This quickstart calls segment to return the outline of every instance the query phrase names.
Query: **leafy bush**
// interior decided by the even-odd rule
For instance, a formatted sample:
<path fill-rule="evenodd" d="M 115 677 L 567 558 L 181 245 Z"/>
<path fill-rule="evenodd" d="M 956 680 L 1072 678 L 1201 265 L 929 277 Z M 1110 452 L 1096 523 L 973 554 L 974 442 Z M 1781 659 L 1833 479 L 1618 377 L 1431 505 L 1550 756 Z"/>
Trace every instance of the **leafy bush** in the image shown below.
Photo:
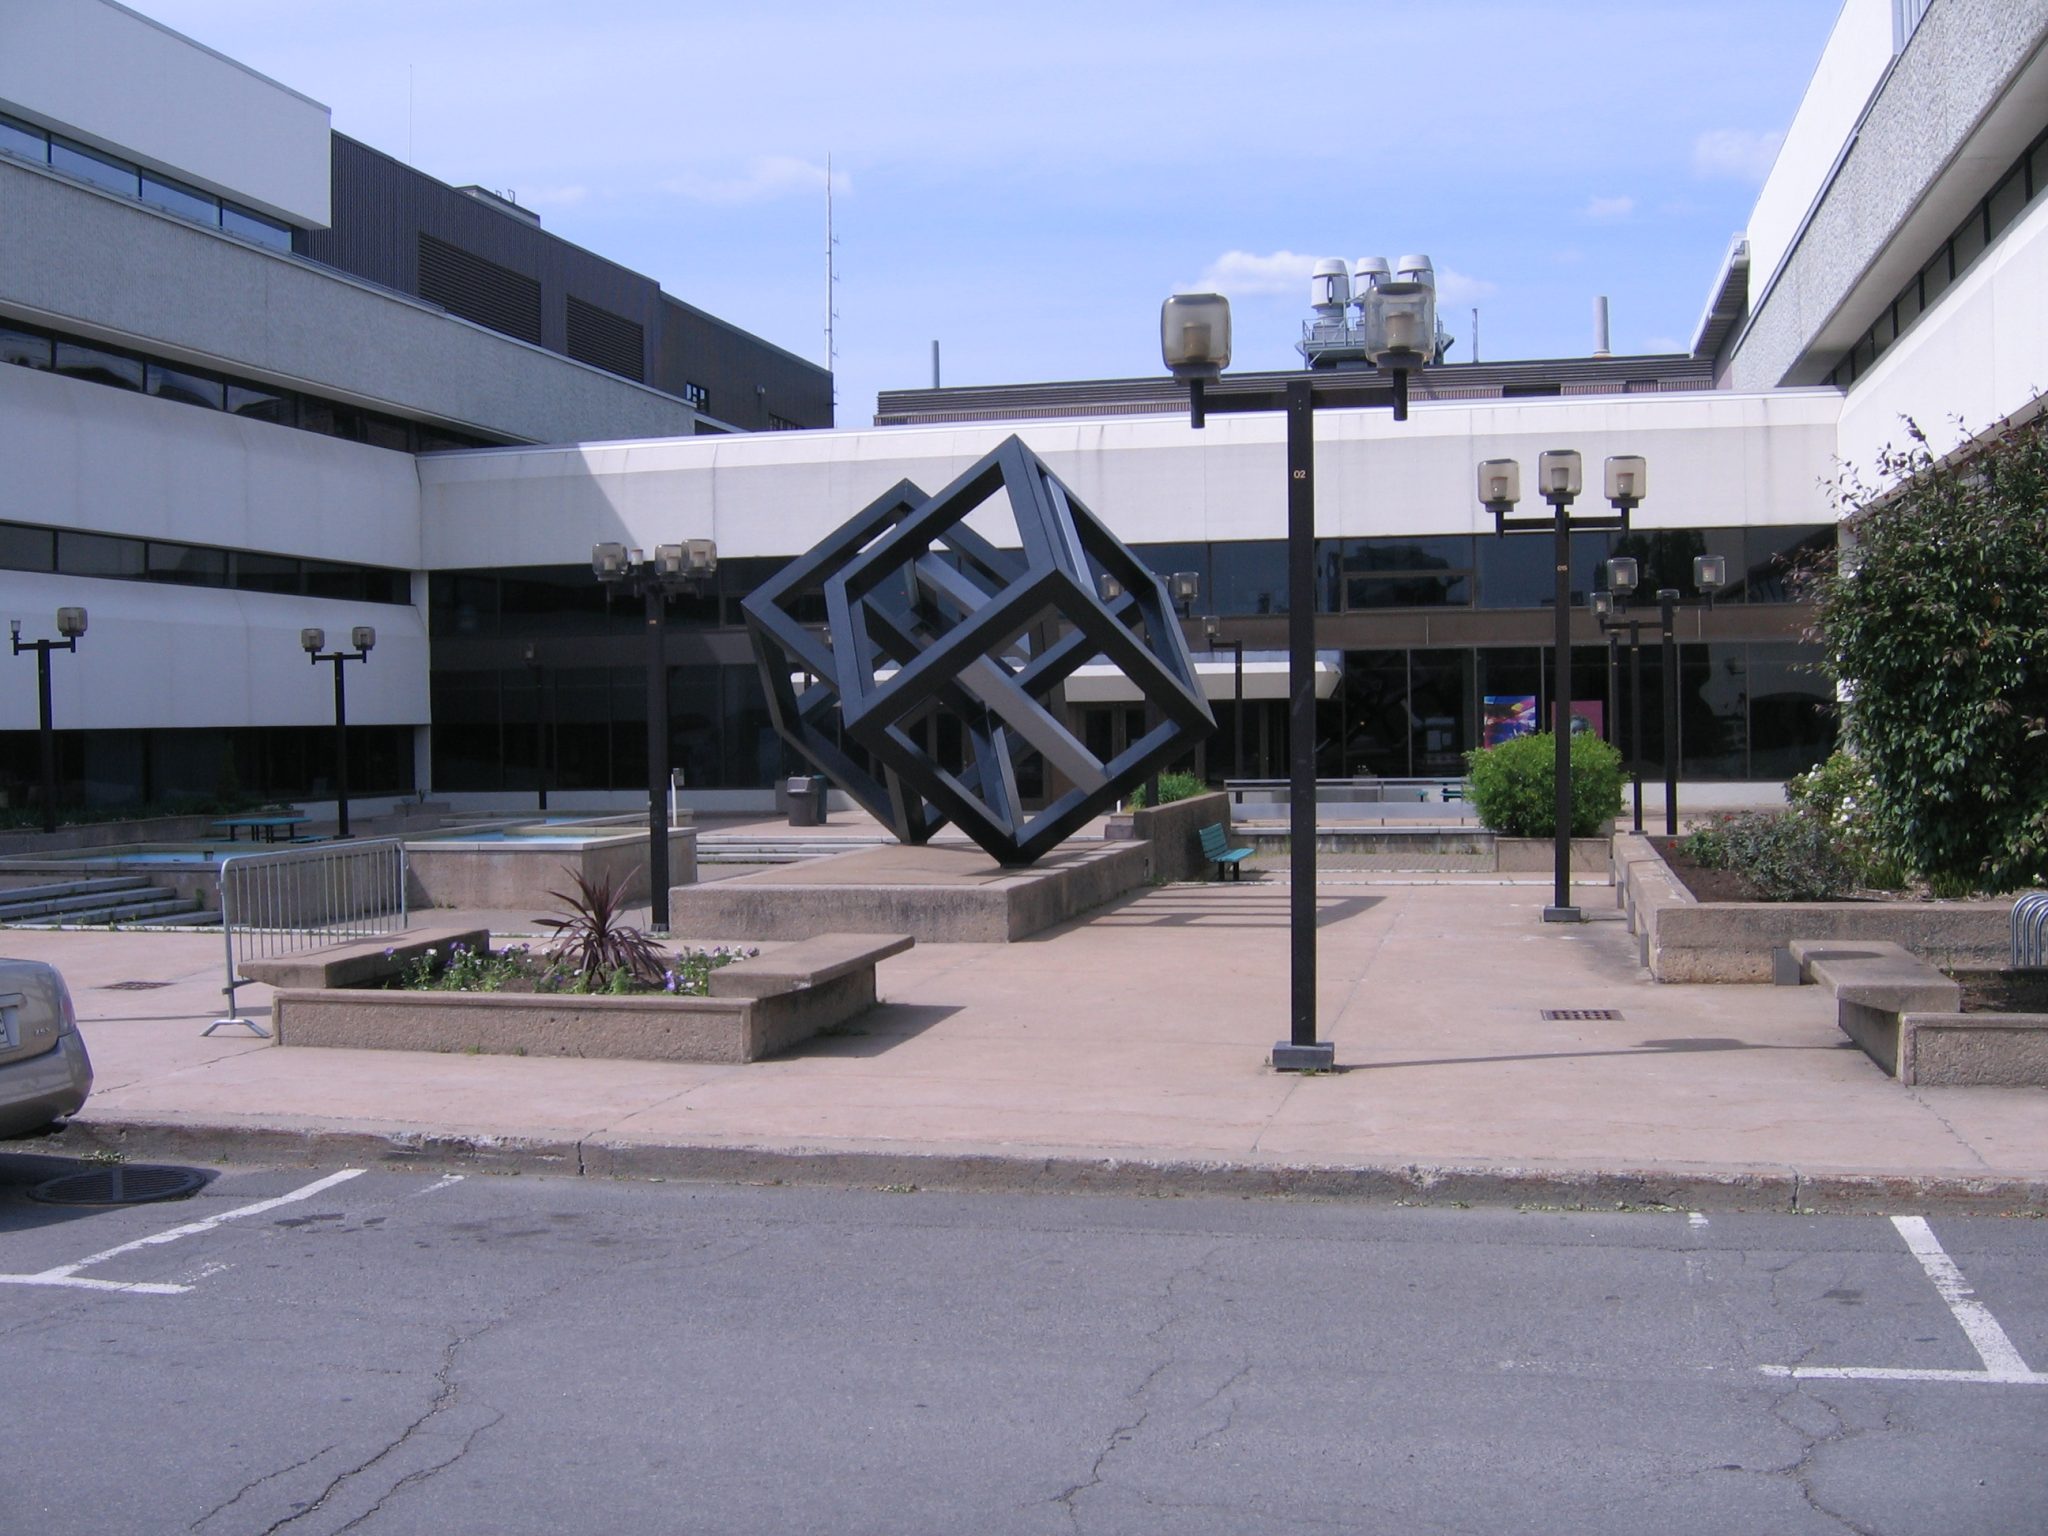
<path fill-rule="evenodd" d="M 1547 732 L 1520 736 L 1467 754 L 1468 796 L 1483 825 L 1501 835 L 1517 837 L 1550 837 L 1555 835 L 1555 737 Z M 1621 753 L 1595 735 L 1582 732 L 1571 737 L 1571 835 L 1590 837 L 1621 810 L 1623 777 Z"/>
<path fill-rule="evenodd" d="M 657 992 L 683 996 L 706 996 L 710 972 L 759 953 L 758 949 L 683 949 L 672 956 L 662 955 L 658 978 L 645 980 L 624 966 L 585 971 L 537 957 L 525 946 L 509 946 L 502 951 L 474 950 L 456 940 L 445 958 L 431 948 L 414 958 L 397 981 L 400 989 L 475 992 L 527 991 L 547 993 L 618 995 Z"/>
<path fill-rule="evenodd" d="M 567 972 L 587 989 L 599 980 L 622 972 L 625 980 L 609 990 L 625 990 L 634 982 L 650 987 L 661 986 L 666 969 L 666 955 L 649 935 L 623 921 L 628 881 L 572 875 L 575 895 L 550 890 L 549 894 L 563 903 L 568 916 L 540 920 L 556 933 L 547 955 L 556 970 Z"/>
<path fill-rule="evenodd" d="M 1898 857 L 1883 846 L 1869 809 L 1876 793 L 1867 767 L 1856 754 L 1840 750 L 1823 763 L 1787 782 L 1786 798 L 1796 813 L 1816 819 L 1829 833 L 1862 887 L 1888 891 L 1906 885 L 1909 872 Z"/>
<path fill-rule="evenodd" d="M 1206 792 L 1208 785 L 1195 774 L 1169 770 L 1159 775 L 1160 801 L 1161 805 Z M 1145 786 L 1141 785 L 1130 797 L 1127 803 L 1131 809 L 1143 808 L 1147 803 Z"/>
<path fill-rule="evenodd" d="M 1876 844 L 1944 892 L 2016 888 L 2048 876 L 2048 539 L 2042 536 L 2048 496 L 2048 417 L 2037 417 L 1945 462 L 1936 461 L 1920 428 L 1908 421 L 1909 446 L 1879 454 L 1874 487 L 1847 473 L 1835 494 L 1846 515 L 1840 558 L 1810 573 L 1817 629 L 1828 650 L 1827 668 L 1846 692 L 1846 732 L 1869 771 L 1872 791 L 1867 810 Z"/>
<path fill-rule="evenodd" d="M 1728 869 L 1746 878 L 1762 901 L 1811 901 L 1839 899 L 1857 888 L 1857 871 L 1842 853 L 1828 825 L 1817 816 L 1794 812 L 1752 811 L 1718 818 L 1688 834 L 1679 844 L 1681 853 L 1707 868 Z"/>

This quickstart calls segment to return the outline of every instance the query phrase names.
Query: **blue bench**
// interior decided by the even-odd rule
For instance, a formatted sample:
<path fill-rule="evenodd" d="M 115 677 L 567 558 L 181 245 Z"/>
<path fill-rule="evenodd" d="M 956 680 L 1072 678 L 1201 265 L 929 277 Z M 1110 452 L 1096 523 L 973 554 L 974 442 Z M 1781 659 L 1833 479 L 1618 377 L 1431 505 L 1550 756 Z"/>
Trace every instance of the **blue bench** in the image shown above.
<path fill-rule="evenodd" d="M 1227 875 L 1234 880 L 1241 877 L 1241 864 L 1254 851 L 1249 848 L 1229 848 L 1222 824 L 1211 824 L 1200 829 L 1199 836 L 1205 857 L 1215 862 L 1219 881 Z"/>

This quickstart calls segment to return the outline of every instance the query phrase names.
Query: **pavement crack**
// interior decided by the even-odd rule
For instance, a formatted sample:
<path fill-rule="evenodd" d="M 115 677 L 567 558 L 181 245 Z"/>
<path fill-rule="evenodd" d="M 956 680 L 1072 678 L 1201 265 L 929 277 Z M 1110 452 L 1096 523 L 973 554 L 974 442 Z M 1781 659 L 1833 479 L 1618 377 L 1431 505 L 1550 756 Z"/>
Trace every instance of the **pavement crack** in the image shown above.
<path fill-rule="evenodd" d="M 1134 1421 L 1113 1428 L 1094 1460 L 1088 1478 L 1066 1489 L 1052 1501 L 1064 1510 L 1076 1531 L 1080 1530 L 1080 1514 L 1076 1504 L 1081 1497 L 1101 1484 L 1105 1467 L 1117 1450 L 1134 1438 L 1149 1417 L 1149 1409 L 1140 1412 Z M 1143 1392 L 1171 1362 L 1166 1362 L 1154 1369 L 1131 1396 L 1135 1397 Z"/>
<path fill-rule="evenodd" d="M 1966 1152 L 1979 1169 L 1989 1172 L 1991 1167 L 1978 1150 L 1957 1128 L 1952 1122 L 1920 1088 L 1914 1087 L 1907 1090 L 1909 1098 L 1927 1112 L 1951 1137 L 1960 1148 Z"/>
<path fill-rule="evenodd" d="M 264 1474 L 246 1483 L 233 1494 L 189 1524 L 188 1529 L 196 1531 L 238 1503 L 246 1496 L 274 1480 L 305 1468 L 337 1448 L 334 1444 L 330 1444 L 296 1462 Z"/>
<path fill-rule="evenodd" d="M 482 1434 L 502 1422 L 506 1415 L 501 1409 L 484 1422 L 474 1427 L 450 1456 L 432 1465 L 409 1472 L 395 1483 L 360 1515 L 338 1527 L 335 1536 L 355 1528 L 381 1512 L 388 1501 L 407 1488 L 434 1477 L 466 1456 Z"/>
<path fill-rule="evenodd" d="M 1223 1382 L 1205 1399 L 1194 1407 L 1193 1412 L 1200 1413 L 1227 1396 L 1228 1404 L 1221 1423 L 1197 1435 L 1190 1444 L 1191 1451 L 1200 1451 L 1227 1436 L 1234 1427 L 1240 1403 L 1232 1390 L 1252 1373 L 1252 1366 L 1248 1363 L 1242 1366 Z"/>

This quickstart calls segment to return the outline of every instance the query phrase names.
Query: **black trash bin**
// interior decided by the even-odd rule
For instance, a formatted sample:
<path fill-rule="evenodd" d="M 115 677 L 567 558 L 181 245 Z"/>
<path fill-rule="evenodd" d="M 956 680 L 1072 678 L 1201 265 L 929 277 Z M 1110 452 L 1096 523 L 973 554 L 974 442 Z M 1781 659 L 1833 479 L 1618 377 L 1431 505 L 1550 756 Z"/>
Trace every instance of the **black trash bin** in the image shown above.
<path fill-rule="evenodd" d="M 789 825 L 793 827 L 815 827 L 825 823 L 825 805 L 826 779 L 822 776 L 797 775 L 789 777 L 785 787 Z"/>

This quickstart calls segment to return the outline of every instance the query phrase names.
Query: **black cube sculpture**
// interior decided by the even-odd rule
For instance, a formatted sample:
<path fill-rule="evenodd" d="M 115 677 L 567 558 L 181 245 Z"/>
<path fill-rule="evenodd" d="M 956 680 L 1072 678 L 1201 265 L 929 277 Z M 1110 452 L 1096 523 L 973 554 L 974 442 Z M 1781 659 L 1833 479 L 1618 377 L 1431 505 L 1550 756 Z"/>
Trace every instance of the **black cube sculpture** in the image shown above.
<path fill-rule="evenodd" d="M 743 606 L 776 728 L 795 750 L 907 843 L 922 843 L 950 820 L 1003 864 L 1030 864 L 1215 729 L 1163 584 L 1014 435 L 941 491 L 929 497 L 902 481 L 748 597 Z M 1108 761 L 1096 757 L 1065 725 L 1061 686 L 1081 665 L 1102 659 L 1119 667 L 1150 707 L 1145 733 Z M 965 524 L 1002 491 L 1022 547 L 998 548 Z M 958 724 L 960 762 L 944 766 L 915 735 L 935 713 Z M 1017 784 L 1025 767 L 1038 765 L 1065 785 L 1034 813 L 1024 812 Z M 821 638 L 797 617 L 822 597 L 830 630 Z"/>

